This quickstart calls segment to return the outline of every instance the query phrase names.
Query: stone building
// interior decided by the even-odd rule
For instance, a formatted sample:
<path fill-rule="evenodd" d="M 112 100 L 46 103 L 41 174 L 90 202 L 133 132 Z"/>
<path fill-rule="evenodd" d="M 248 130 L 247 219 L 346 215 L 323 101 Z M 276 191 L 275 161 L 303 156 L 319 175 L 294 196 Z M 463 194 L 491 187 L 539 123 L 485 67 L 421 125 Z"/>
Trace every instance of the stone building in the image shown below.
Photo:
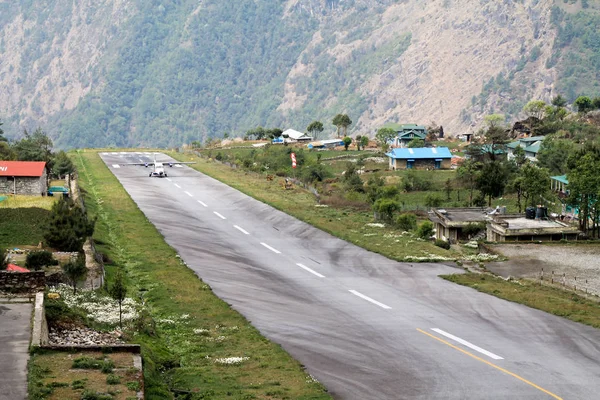
<path fill-rule="evenodd" d="M 45 162 L 6 161 L 0 161 L 0 194 L 35 195 L 46 195 L 48 187 L 46 166 Z"/>

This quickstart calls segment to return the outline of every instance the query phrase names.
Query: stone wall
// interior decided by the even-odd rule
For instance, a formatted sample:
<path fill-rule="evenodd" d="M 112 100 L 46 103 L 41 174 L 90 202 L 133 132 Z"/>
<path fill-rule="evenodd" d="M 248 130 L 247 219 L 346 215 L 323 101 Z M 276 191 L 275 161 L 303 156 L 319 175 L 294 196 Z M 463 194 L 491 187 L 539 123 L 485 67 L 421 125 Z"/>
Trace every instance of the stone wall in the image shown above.
<path fill-rule="evenodd" d="M 35 303 L 33 323 L 32 334 L 31 346 L 37 347 L 44 346 L 48 345 L 49 340 L 49 336 L 48 325 L 46 319 L 44 305 L 44 292 L 40 292 L 36 294 Z"/>
<path fill-rule="evenodd" d="M 11 293 L 33 293 L 45 290 L 45 273 L 41 271 L 23 273 L 0 271 L 0 292 Z"/>
<path fill-rule="evenodd" d="M 47 183 L 46 172 L 44 171 L 43 177 L 15 177 L 16 183 L 12 177 L 0 177 L 0 194 L 14 194 L 16 189 L 16 194 L 21 195 L 46 195 L 47 191 Z"/>

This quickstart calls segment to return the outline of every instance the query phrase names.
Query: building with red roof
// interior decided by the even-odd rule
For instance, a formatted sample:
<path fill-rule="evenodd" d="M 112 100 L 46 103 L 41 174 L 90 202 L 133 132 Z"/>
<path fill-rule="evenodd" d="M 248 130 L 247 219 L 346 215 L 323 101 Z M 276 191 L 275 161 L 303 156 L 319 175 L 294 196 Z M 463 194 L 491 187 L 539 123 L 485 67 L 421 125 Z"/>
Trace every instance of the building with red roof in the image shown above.
<path fill-rule="evenodd" d="M 46 166 L 46 162 L 10 161 L 0 161 L 0 194 L 38 195 L 46 195 L 48 187 Z"/>
<path fill-rule="evenodd" d="M 30 272 L 30 270 L 16 265 L 14 264 L 8 264 L 6 271 L 11 272 L 19 272 L 21 273 Z"/>

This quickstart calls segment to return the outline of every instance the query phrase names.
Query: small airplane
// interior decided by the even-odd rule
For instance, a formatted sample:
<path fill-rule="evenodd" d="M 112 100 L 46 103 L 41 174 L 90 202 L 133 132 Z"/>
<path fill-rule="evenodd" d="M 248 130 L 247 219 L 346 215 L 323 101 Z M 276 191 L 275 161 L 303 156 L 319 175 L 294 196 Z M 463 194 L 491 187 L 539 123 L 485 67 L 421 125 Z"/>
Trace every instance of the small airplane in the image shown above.
<path fill-rule="evenodd" d="M 167 177 L 168 175 L 165 170 L 165 166 L 173 167 L 173 165 L 195 164 L 195 162 L 174 162 L 168 161 L 162 162 L 156 161 L 156 154 L 154 154 L 154 161 L 149 162 L 131 163 L 123 164 L 126 165 L 143 166 L 147 168 L 151 166 L 153 167 L 153 170 L 149 173 L 149 177 Z"/>

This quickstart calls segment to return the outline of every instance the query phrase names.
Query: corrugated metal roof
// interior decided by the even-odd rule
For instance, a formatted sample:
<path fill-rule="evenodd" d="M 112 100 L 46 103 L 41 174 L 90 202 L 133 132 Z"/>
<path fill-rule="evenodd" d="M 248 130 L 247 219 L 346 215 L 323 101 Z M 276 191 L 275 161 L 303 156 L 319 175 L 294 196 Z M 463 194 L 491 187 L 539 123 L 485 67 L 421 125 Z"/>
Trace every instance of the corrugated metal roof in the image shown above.
<path fill-rule="evenodd" d="M 396 159 L 451 159 L 452 155 L 447 147 L 438 147 L 436 148 L 396 148 L 391 151 L 392 152 L 385 154 L 389 157 Z"/>
<path fill-rule="evenodd" d="M 282 134 L 282 138 L 284 135 L 288 135 L 289 138 L 294 139 L 304 138 L 309 137 L 309 136 L 304 133 L 300 132 L 290 128 L 290 129 L 285 130 Z"/>
<path fill-rule="evenodd" d="M 567 175 L 562 175 L 560 176 L 552 176 L 551 179 L 554 180 L 555 180 L 568 185 L 569 183 L 567 177 Z"/>
<path fill-rule="evenodd" d="M 44 162 L 11 161 L 0 161 L 0 176 L 4 176 L 31 177 L 40 177 L 43 175 L 46 163 Z"/>

